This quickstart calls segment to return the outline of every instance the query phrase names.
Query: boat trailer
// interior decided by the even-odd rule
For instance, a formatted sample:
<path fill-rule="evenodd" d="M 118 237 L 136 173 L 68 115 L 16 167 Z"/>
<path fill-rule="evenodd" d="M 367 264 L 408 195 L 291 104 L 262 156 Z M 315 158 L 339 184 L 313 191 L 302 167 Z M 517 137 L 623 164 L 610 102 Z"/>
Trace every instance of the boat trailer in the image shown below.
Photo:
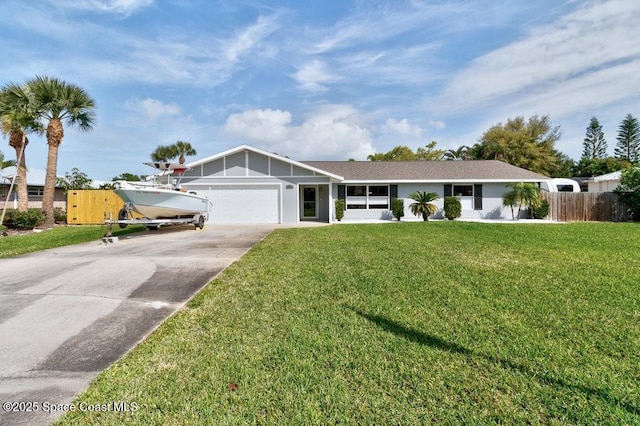
<path fill-rule="evenodd" d="M 139 218 L 135 218 L 133 214 L 133 206 L 129 203 L 125 203 L 123 207 L 118 213 L 118 219 L 114 220 L 110 212 L 110 218 L 105 220 L 105 223 L 109 225 L 109 235 L 112 234 L 112 225 L 117 223 L 120 228 L 126 228 L 129 224 L 136 225 L 143 225 L 147 227 L 147 229 L 154 230 L 162 226 L 193 224 L 196 229 L 203 229 L 208 218 L 208 212 L 203 212 L 188 216 L 163 219 L 151 219 L 143 217 Z"/>

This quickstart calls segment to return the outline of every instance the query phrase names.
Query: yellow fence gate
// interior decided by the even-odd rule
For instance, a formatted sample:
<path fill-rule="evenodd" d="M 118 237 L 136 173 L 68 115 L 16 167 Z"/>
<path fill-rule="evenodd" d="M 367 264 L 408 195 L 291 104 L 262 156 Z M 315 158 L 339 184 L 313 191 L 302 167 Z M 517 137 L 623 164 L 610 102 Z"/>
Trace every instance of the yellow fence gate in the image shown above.
<path fill-rule="evenodd" d="M 89 224 L 102 224 L 108 219 L 118 220 L 118 211 L 123 207 L 124 203 L 112 190 L 69 190 L 67 194 L 67 223 L 80 225 Z"/>

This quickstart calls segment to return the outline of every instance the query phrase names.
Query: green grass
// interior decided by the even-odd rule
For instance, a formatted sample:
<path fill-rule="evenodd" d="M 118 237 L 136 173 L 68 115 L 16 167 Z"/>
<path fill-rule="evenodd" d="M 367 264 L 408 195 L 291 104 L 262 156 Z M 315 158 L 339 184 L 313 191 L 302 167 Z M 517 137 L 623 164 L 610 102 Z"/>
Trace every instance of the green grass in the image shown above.
<path fill-rule="evenodd" d="M 65 415 L 60 424 L 421 424 L 430 423 L 453 424 L 640 424 L 640 227 L 636 224 L 507 225 L 452 222 L 377 224 L 277 230 L 219 277 L 133 351 L 100 375 L 76 403 L 103 404 L 115 401 L 136 402 L 138 411 L 125 413 L 76 411 Z"/>
<path fill-rule="evenodd" d="M 17 235 L 6 237 L 0 237 L 0 258 L 6 258 L 57 247 L 98 240 L 104 236 L 108 231 L 108 227 L 104 226 L 75 226 L 70 226 L 56 227 L 42 232 L 23 235 Z M 141 231 L 145 229 L 142 225 L 128 227 L 125 229 L 114 229 L 113 235 L 117 236 Z"/>

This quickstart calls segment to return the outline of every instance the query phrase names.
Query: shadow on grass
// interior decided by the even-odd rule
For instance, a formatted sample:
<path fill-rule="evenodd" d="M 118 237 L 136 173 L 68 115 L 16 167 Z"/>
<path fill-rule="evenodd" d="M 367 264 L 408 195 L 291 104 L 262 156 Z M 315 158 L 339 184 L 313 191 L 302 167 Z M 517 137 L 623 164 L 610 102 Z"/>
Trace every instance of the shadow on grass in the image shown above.
<path fill-rule="evenodd" d="M 482 358 L 493 363 L 520 373 L 538 380 L 542 384 L 559 386 L 567 389 L 579 391 L 589 396 L 597 396 L 613 406 L 620 407 L 633 414 L 640 415 L 640 408 L 632 403 L 622 401 L 611 395 L 605 390 L 577 384 L 573 384 L 562 378 L 556 378 L 544 373 L 539 373 L 524 365 L 491 355 L 473 351 L 460 345 L 440 338 L 405 326 L 400 323 L 378 315 L 372 315 L 351 307 L 346 307 L 352 311 L 388 332 L 403 338 L 411 342 L 424 345 L 441 350 L 470 357 Z"/>

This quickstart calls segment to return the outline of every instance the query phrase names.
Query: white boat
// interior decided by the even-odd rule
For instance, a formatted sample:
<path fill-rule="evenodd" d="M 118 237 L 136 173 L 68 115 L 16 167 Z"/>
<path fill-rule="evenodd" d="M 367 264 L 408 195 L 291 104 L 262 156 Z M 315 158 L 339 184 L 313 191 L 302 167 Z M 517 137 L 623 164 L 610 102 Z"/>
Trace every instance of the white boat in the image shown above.
<path fill-rule="evenodd" d="M 161 171 L 160 175 L 153 175 L 153 182 L 140 182 L 118 181 L 114 182 L 114 192 L 124 201 L 125 206 L 118 215 L 119 220 L 130 219 L 132 210 L 149 219 L 169 219 L 191 217 L 198 215 L 207 216 L 211 209 L 211 203 L 206 197 L 198 196 L 196 192 L 182 189 L 172 176 L 180 176 L 187 169 L 182 164 L 163 162 L 161 163 L 144 163 L 152 166 Z M 157 183 L 165 175 L 167 183 Z"/>

